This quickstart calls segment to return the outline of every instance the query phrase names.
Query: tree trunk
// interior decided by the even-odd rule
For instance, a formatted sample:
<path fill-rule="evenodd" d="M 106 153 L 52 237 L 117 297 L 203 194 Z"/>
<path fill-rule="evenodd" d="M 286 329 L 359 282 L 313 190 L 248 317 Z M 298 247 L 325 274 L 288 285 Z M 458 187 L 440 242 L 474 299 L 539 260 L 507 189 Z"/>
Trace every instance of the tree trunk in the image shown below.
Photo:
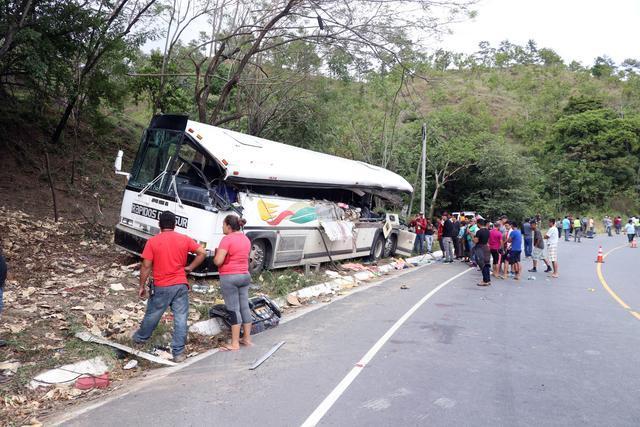
<path fill-rule="evenodd" d="M 437 198 L 441 185 L 440 184 L 436 184 L 432 197 L 429 210 L 429 218 L 432 218 L 434 214 L 435 206 Z"/>
<path fill-rule="evenodd" d="M 56 144 L 58 143 L 63 132 L 65 128 L 69 118 L 77 101 L 78 97 L 76 94 L 69 102 L 66 107 L 64 112 L 58 123 L 51 139 L 51 144 Z"/>
<path fill-rule="evenodd" d="M 52 178 L 50 164 L 48 152 L 45 149 L 45 161 L 47 174 L 50 187 L 52 195 L 54 215 L 55 222 L 58 222 L 59 219 L 57 206 L 56 195 L 53 180 Z"/>

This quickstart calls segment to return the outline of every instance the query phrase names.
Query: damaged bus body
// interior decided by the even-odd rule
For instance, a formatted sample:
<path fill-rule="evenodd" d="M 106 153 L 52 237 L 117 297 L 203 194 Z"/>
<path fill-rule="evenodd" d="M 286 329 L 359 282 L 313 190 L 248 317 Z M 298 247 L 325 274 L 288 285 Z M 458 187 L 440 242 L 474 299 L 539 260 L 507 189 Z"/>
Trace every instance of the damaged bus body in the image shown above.
<path fill-rule="evenodd" d="M 374 259 L 396 254 L 409 256 L 416 235 L 401 228 L 396 214 L 375 215 L 372 210 L 376 199 L 399 204 L 401 193 L 412 193 L 412 186 L 400 176 L 385 169 L 363 163 L 299 148 L 188 120 L 187 116 L 171 115 L 156 115 L 144 133 L 130 174 L 121 172 L 122 152 L 117 153 L 116 172 L 128 176 L 121 209 L 120 221 L 115 230 L 115 244 L 139 256 L 147 239 L 159 231 L 157 221 L 160 211 L 169 210 L 177 214 L 176 230 L 193 238 L 207 249 L 207 261 L 193 274 L 202 276 L 217 273 L 212 261 L 213 252 L 222 238 L 222 221 L 230 213 L 248 220 L 243 232 L 251 239 L 250 270 L 254 274 L 263 270 L 369 256 Z"/>

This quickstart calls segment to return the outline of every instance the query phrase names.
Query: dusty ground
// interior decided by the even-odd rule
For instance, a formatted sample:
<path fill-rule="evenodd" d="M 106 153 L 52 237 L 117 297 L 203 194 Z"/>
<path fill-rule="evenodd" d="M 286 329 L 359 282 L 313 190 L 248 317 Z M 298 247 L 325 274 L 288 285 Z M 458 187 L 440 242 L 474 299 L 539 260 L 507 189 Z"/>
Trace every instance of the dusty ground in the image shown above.
<path fill-rule="evenodd" d="M 83 342 L 73 336 L 76 332 L 85 330 L 123 344 L 131 344 L 130 335 L 137 327 L 144 314 L 145 304 L 137 296 L 139 265 L 138 259 L 127 254 L 113 245 L 111 231 L 81 219 L 62 219 L 57 223 L 50 219 L 37 217 L 22 211 L 0 206 L 0 237 L 11 272 L 4 291 L 5 307 L 0 325 L 0 335 L 9 344 L 0 350 L 0 362 L 19 362 L 17 370 L 0 370 L 4 382 L 0 391 L 0 425 L 25 425 L 79 400 L 99 398 L 103 390 L 82 392 L 72 387 L 53 387 L 31 390 L 26 386 L 33 377 L 44 370 L 100 356 L 108 363 L 112 391 L 122 381 L 159 366 L 141 359 L 137 369 L 123 371 L 123 366 L 131 359 L 125 355 L 119 356 L 108 347 Z M 278 272 L 267 272 L 257 279 L 255 292 L 278 296 L 327 278 L 323 273 L 307 278 L 292 269 Z M 207 293 L 191 293 L 189 323 L 208 318 L 208 307 L 221 302 L 216 280 L 197 281 L 210 287 Z M 167 313 L 144 350 L 167 357 L 172 327 L 171 313 Z M 217 346 L 224 337 L 204 337 L 190 333 L 187 353 L 194 355 Z M 115 291 L 111 288 L 120 286 L 125 290 Z M 330 296 L 318 299 L 325 302 Z"/>

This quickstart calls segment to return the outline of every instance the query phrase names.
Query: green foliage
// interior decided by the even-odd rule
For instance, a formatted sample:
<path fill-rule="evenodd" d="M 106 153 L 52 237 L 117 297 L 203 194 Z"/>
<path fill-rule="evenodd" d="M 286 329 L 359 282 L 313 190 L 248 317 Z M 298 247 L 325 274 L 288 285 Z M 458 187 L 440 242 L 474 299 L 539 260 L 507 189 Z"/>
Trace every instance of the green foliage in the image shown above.
<path fill-rule="evenodd" d="M 606 204 L 620 194 L 639 190 L 640 176 L 640 115 L 621 116 L 611 109 L 601 108 L 602 104 L 596 100 L 581 99 L 577 102 L 571 100 L 565 111 L 566 115 L 560 117 L 553 127 L 552 135 L 547 143 L 547 153 L 553 161 L 549 161 L 547 168 L 553 180 L 549 185 L 549 193 L 557 189 L 558 193 L 562 193 L 562 206 L 572 209 L 583 209 L 600 204 Z M 587 109 L 591 106 L 596 109 Z"/>

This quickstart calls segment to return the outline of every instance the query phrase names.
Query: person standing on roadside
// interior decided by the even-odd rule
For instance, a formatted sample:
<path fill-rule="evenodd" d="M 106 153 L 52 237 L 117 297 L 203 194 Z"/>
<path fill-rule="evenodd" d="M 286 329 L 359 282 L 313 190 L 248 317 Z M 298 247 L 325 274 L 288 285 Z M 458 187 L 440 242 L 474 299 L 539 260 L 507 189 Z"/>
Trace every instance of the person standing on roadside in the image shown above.
<path fill-rule="evenodd" d="M 605 215 L 604 223 L 605 231 L 609 237 L 612 237 L 612 228 L 613 222 L 611 218 L 607 215 L 606 217 Z"/>
<path fill-rule="evenodd" d="M 457 251 L 457 255 L 458 253 L 464 262 L 468 257 L 468 248 L 466 239 L 467 231 L 467 227 L 466 218 L 462 217 L 460 224 L 460 227 L 458 233 L 458 237 L 457 241 L 460 248 Z M 458 259 L 458 254 L 455 258 Z"/>
<path fill-rule="evenodd" d="M 633 244 L 633 241 L 636 236 L 635 229 L 635 227 L 633 223 L 633 219 L 629 219 L 628 223 L 625 226 L 625 231 L 627 235 L 629 244 L 632 248 Z"/>
<path fill-rule="evenodd" d="M 478 219 L 477 222 L 478 229 L 475 234 L 474 240 L 475 246 L 475 255 L 476 261 L 482 272 L 482 282 L 477 284 L 479 286 L 487 286 L 491 285 L 491 254 L 488 243 L 490 238 L 490 233 L 486 226 L 486 219 Z"/>
<path fill-rule="evenodd" d="M 522 233 L 524 240 L 524 247 L 525 257 L 528 258 L 532 256 L 532 243 L 533 243 L 531 226 L 529 218 L 526 218 L 522 226 Z"/>
<path fill-rule="evenodd" d="M 427 224 L 423 212 L 419 212 L 418 216 L 413 219 L 410 223 L 410 227 L 414 227 L 416 236 L 415 248 L 419 255 L 423 255 L 424 251 L 425 233 Z"/>
<path fill-rule="evenodd" d="M 204 249 L 188 236 L 175 232 L 176 216 L 172 211 L 165 211 L 160 214 L 159 223 L 160 233 L 150 238 L 146 243 L 141 258 L 139 298 L 145 298 L 147 281 L 153 271 L 153 283 L 150 287 L 150 292 L 144 317 L 139 328 L 133 335 L 133 341 L 138 344 L 142 344 L 149 339 L 165 311 L 170 307 L 174 317 L 174 325 L 173 336 L 171 344 L 174 362 L 183 362 L 186 358 L 184 352 L 188 329 L 187 320 L 189 308 L 188 291 L 189 287 L 186 274 L 191 272 L 204 261 L 206 254 Z M 197 257 L 186 267 L 188 253 L 195 253 Z"/>
<path fill-rule="evenodd" d="M 547 253 L 548 259 L 552 266 L 553 270 L 551 277 L 555 278 L 559 278 L 558 271 L 558 259 L 557 250 L 559 238 L 559 234 L 557 229 L 554 224 L 555 222 L 552 217 L 549 221 L 549 228 L 547 232 L 544 237 L 546 241 L 547 245 Z"/>
<path fill-rule="evenodd" d="M 614 226 L 616 233 L 617 234 L 619 235 L 622 229 L 622 220 L 620 216 L 616 216 L 616 217 L 614 220 Z"/>
<path fill-rule="evenodd" d="M 247 221 L 234 215 L 227 215 L 223 222 L 223 230 L 224 236 L 217 249 L 214 258 L 214 263 L 218 268 L 221 289 L 226 308 L 231 317 L 231 343 L 220 347 L 224 351 L 235 351 L 239 349 L 241 344 L 248 346 L 252 345 L 250 336 L 253 320 L 249 303 L 249 289 L 251 278 L 249 271 L 249 255 L 251 247 L 251 243 L 241 230 Z M 240 341 L 241 327 L 243 332 L 243 337 Z"/>
<path fill-rule="evenodd" d="M 564 239 L 565 241 L 569 241 L 570 232 L 571 228 L 571 222 L 567 215 L 566 215 L 562 221 L 562 227 L 564 234 Z"/>
<path fill-rule="evenodd" d="M 448 213 L 445 212 L 442 216 L 443 220 L 443 241 L 444 247 L 445 263 L 453 263 L 453 252 L 454 254 L 453 245 L 453 238 L 455 234 L 454 224 L 449 217 Z"/>
<path fill-rule="evenodd" d="M 475 235 L 478 230 L 477 220 L 474 218 L 470 218 L 469 223 L 467 229 L 467 236 L 469 248 L 469 261 L 473 267 L 478 265 L 478 264 L 475 258 Z"/>
<path fill-rule="evenodd" d="M 503 234 L 503 242 L 502 267 L 503 271 L 502 278 L 507 279 L 509 274 L 510 266 L 510 254 L 511 244 L 509 238 L 510 238 L 511 228 L 510 222 L 505 219 L 504 226 L 505 231 Z"/>
<path fill-rule="evenodd" d="M 543 261 L 547 267 L 545 273 L 553 271 L 551 267 L 545 256 L 545 246 L 543 237 L 541 232 L 538 228 L 538 224 L 535 222 L 531 222 L 531 227 L 533 234 L 533 245 L 532 256 L 533 268 L 527 271 L 535 273 L 537 271 L 537 265 L 538 261 Z"/>
<path fill-rule="evenodd" d="M 573 221 L 574 235 L 574 242 L 582 243 L 581 242 L 582 228 L 582 224 L 580 219 L 581 218 L 577 216 L 575 220 Z"/>
<path fill-rule="evenodd" d="M 444 255 L 443 231 L 444 232 L 443 226 L 444 220 L 441 218 L 437 218 L 437 216 L 434 220 L 434 223 L 437 223 L 437 236 L 440 249 L 443 253 L 443 257 Z"/>
<path fill-rule="evenodd" d="M 454 236 L 452 237 L 454 250 L 454 255 L 455 259 L 459 259 L 461 257 L 460 252 L 460 246 L 459 248 L 460 241 L 459 236 L 461 225 L 464 220 L 464 218 L 462 215 L 457 218 L 451 218 L 454 226 Z"/>
<path fill-rule="evenodd" d="M 491 255 L 492 259 L 493 271 L 494 278 L 495 277 L 499 276 L 499 268 L 502 246 L 502 238 L 503 236 L 498 227 L 498 222 L 490 231 L 489 234 L 489 242 L 488 242 Z"/>
<path fill-rule="evenodd" d="M 435 231 L 433 223 L 429 220 L 427 218 L 426 222 L 425 235 L 426 248 L 428 254 L 432 253 L 434 234 Z"/>
<path fill-rule="evenodd" d="M 518 228 L 518 225 L 516 221 L 512 221 L 511 225 L 512 229 L 509 237 L 509 241 L 511 246 L 510 255 L 510 263 L 513 267 L 514 275 L 514 280 L 520 280 L 521 266 L 520 264 L 521 260 L 522 245 L 523 247 L 522 236 L 521 232 Z"/>

